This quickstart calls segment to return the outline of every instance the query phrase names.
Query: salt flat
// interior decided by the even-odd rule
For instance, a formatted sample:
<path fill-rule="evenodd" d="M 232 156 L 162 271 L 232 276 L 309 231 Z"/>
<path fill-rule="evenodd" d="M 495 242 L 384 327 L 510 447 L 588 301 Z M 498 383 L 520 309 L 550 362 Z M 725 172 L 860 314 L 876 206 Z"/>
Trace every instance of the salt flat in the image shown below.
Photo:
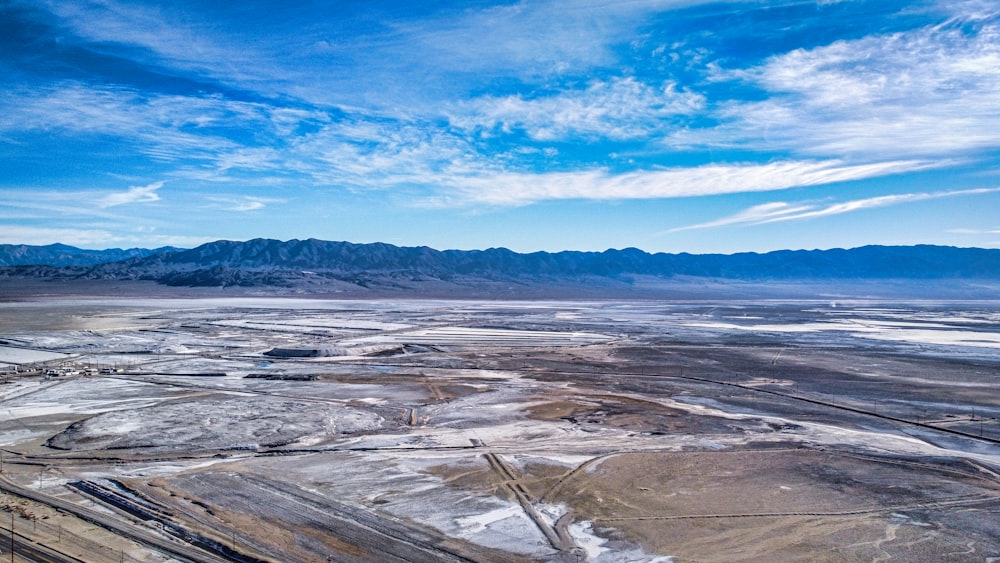
<path fill-rule="evenodd" d="M 374 560 L 395 552 L 410 560 L 603 561 L 733 560 L 748 552 L 758 559 L 886 559 L 929 560 L 1000 557 L 1000 529 L 990 515 L 1000 508 L 1000 307 L 989 303 L 763 302 L 625 302 L 340 301 L 241 298 L 193 300 L 67 300 L 0 304 L 0 325 L 19 350 L 45 352 L 18 358 L 27 372 L 0 386 L 0 434 L 6 479 L 116 515 L 130 502 L 147 507 L 151 531 L 170 529 L 232 546 L 249 557 L 271 561 Z M 337 351 L 336 357 L 296 357 L 270 354 L 276 349 Z M 45 377 L 50 368 L 80 374 Z M 163 560 L 155 549 L 146 548 L 147 561 Z"/>

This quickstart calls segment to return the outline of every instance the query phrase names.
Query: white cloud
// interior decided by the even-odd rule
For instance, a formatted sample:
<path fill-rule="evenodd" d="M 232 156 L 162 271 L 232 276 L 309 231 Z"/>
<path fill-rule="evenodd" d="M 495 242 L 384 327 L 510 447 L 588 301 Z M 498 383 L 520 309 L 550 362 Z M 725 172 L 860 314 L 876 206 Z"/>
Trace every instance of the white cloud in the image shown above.
<path fill-rule="evenodd" d="M 3 226 L 0 242 L 10 244 L 46 245 L 57 243 L 61 243 L 84 248 L 108 248 L 114 245 L 117 240 L 114 234 L 108 231 L 99 229 L 83 229 L 25 226 L 8 224 Z"/>
<path fill-rule="evenodd" d="M 729 216 L 708 222 L 671 229 L 667 233 L 699 229 L 705 229 L 736 225 L 756 225 L 779 222 L 810 219 L 842 214 L 867 209 L 920 201 L 1000 192 L 1000 188 L 980 188 L 974 189 L 888 195 L 831 204 L 772 202 L 751 207 Z"/>
<path fill-rule="evenodd" d="M 251 128 L 268 132 L 271 121 L 267 106 L 232 101 L 219 97 L 145 95 L 131 89 L 111 87 L 94 87 L 74 82 L 63 82 L 43 88 L 11 90 L 0 94 L 0 110 L 10 117 L 0 121 L 0 131 L 56 131 L 72 138 L 91 135 L 104 135 L 132 141 L 135 150 L 157 159 L 166 161 L 184 158 L 207 159 L 222 151 L 236 149 L 238 144 L 222 135 L 219 131 Z"/>
<path fill-rule="evenodd" d="M 164 246 L 191 247 L 215 240 L 220 237 L 157 234 L 139 231 L 135 233 L 118 233 L 99 228 L 74 228 L 44 227 L 8 224 L 3 226 L 0 236 L 0 243 L 13 244 L 44 245 L 60 243 L 82 248 L 103 249 L 115 247 L 122 248 L 142 247 L 153 248 Z"/>
<path fill-rule="evenodd" d="M 940 164 L 921 161 L 891 161 L 872 164 L 852 165 L 836 160 L 821 161 L 787 161 L 764 164 L 732 164 L 633 172 L 616 174 L 603 170 L 539 174 L 503 172 L 478 176 L 441 177 L 437 183 L 450 187 L 452 192 L 442 194 L 428 203 L 441 206 L 480 203 L 495 205 L 523 205 L 546 200 L 577 199 L 604 200 L 670 198 L 781 190 L 795 187 L 819 185 L 931 168 Z"/>
<path fill-rule="evenodd" d="M 634 0 L 612 3 L 601 0 L 527 0 L 489 5 L 424 3 L 419 10 L 338 3 L 251 3 L 240 8 L 240 18 L 248 25 L 232 26 L 231 11 L 173 3 L 153 5 L 115 0 L 79 0 L 72 2 L 46 2 L 48 8 L 65 28 L 65 34 L 146 65 L 162 67 L 166 76 L 184 75 L 256 92 L 269 97 L 293 97 L 324 105 L 377 107 L 393 112 L 402 105 L 434 113 L 440 106 L 442 92 L 464 93 L 493 77 L 534 79 L 561 76 L 571 72 L 588 76 L 594 67 L 619 65 L 614 46 L 629 42 L 653 14 L 710 2 L 706 0 Z"/>
<path fill-rule="evenodd" d="M 163 186 L 164 182 L 160 181 L 143 186 L 134 186 L 130 187 L 124 192 L 110 194 L 102 198 L 98 203 L 99 207 L 104 208 L 136 203 L 147 203 L 159 201 L 160 197 L 156 192 Z"/>
<path fill-rule="evenodd" d="M 1000 10 L 994 0 L 937 0 L 936 7 L 940 10 L 953 16 L 953 21 L 976 21 L 994 19 L 1000 14 Z"/>
<path fill-rule="evenodd" d="M 466 139 L 418 122 L 385 121 L 361 119 L 333 124 L 297 140 L 283 152 L 282 169 L 309 176 L 316 184 L 371 189 L 390 189 L 405 184 L 433 185 L 443 177 L 482 171 L 496 166 L 474 150 Z"/>
<path fill-rule="evenodd" d="M 690 115 L 702 109 L 705 102 L 703 95 L 678 90 L 676 84 L 668 82 L 657 89 L 629 77 L 593 82 L 583 91 L 563 91 L 556 95 L 527 99 L 520 95 L 501 97 L 485 96 L 460 105 L 451 119 L 453 123 L 466 129 L 481 127 L 492 129 L 498 126 L 501 130 L 522 129 L 535 140 L 547 140 L 596 136 L 619 140 L 645 136 L 664 128 L 666 119 L 680 115 Z"/>
<path fill-rule="evenodd" d="M 758 85 L 771 95 L 760 102 L 731 101 L 723 104 L 717 116 L 723 124 L 709 129 L 681 131 L 670 136 L 665 142 L 675 146 L 724 145 L 790 150 L 797 154 L 883 159 L 955 154 L 1000 147 L 1000 27 L 995 10 L 987 21 L 980 18 L 971 26 L 943 25 L 849 41 L 841 41 L 813 49 L 800 49 L 773 57 L 760 66 L 744 71 L 721 72 L 717 79 L 742 80 Z"/>
<path fill-rule="evenodd" d="M 132 197 L 148 198 L 150 195 L 130 195 L 129 191 L 119 192 L 92 189 L 73 191 L 62 191 L 31 187 L 18 189 L 0 189 L 0 209 L 5 208 L 14 210 L 16 218 L 24 220 L 63 218 L 90 218 L 108 222 L 123 222 L 135 216 L 116 208 L 116 201 Z"/>
<path fill-rule="evenodd" d="M 271 204 L 280 203 L 286 203 L 285 199 L 254 196 L 207 196 L 206 199 L 212 203 L 214 207 L 228 211 L 245 212 L 261 210 Z"/>
<path fill-rule="evenodd" d="M 985 234 L 992 235 L 1000 235 L 1000 228 L 988 229 L 976 229 L 961 228 L 957 229 L 950 229 L 946 232 L 954 234 L 977 235 L 981 235 Z"/>
<path fill-rule="evenodd" d="M 97 43 L 136 46 L 141 48 L 143 55 L 152 54 L 166 65 L 199 73 L 203 75 L 228 77 L 230 83 L 260 81 L 272 78 L 268 71 L 273 69 L 267 49 L 256 49 L 254 42 L 244 42 L 239 46 L 235 37 L 226 37 L 220 22 L 202 19 L 202 15 L 192 10 L 178 9 L 171 5 L 153 6 L 140 3 L 111 0 L 81 0 L 72 2 L 49 2 L 48 6 L 60 21 L 80 37 Z"/>
<path fill-rule="evenodd" d="M 434 21 L 422 21 L 397 24 L 409 53 L 400 53 L 408 63 L 413 53 L 419 53 L 421 58 L 432 60 L 435 67 L 453 69 L 469 73 L 529 76 L 545 76 L 619 63 L 610 46 L 632 40 L 637 30 L 652 14 L 708 2 L 710 0 L 635 0 L 627 2 L 608 2 L 601 0 L 537 0 L 514 2 L 480 8 L 470 8 L 450 17 L 436 17 Z"/>
<path fill-rule="evenodd" d="M 257 200 L 248 200 L 241 203 L 238 203 L 229 209 L 240 212 L 252 211 L 262 209 L 266 206 L 264 202 Z"/>
<path fill-rule="evenodd" d="M 906 159 L 857 164 L 834 159 L 710 165 L 617 173 L 593 168 L 578 171 L 538 173 L 521 169 L 521 153 L 487 155 L 476 150 L 466 137 L 414 122 L 361 120 L 333 123 L 314 133 L 297 139 L 275 156 L 251 149 L 248 153 L 262 160 L 256 169 L 265 169 L 273 162 L 280 162 L 282 172 L 300 174 L 319 186 L 336 186 L 350 189 L 407 190 L 414 188 L 431 195 L 416 202 L 422 206 L 521 205 L 553 199 L 591 199 L 598 200 L 683 197 L 774 190 L 855 180 L 947 166 L 954 162 Z M 219 180 L 224 178 L 230 164 L 248 156 L 243 150 L 217 158 Z"/>

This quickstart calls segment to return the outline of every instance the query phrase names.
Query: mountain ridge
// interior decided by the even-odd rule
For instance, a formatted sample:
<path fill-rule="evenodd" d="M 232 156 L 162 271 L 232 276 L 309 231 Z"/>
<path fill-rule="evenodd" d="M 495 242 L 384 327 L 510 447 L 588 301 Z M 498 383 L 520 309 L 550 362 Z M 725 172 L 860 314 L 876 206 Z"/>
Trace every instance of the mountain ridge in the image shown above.
<path fill-rule="evenodd" d="M 518 253 L 505 248 L 478 250 L 437 250 L 426 246 L 402 247 L 384 243 L 356 243 L 311 239 L 282 241 L 260 238 L 246 241 L 217 240 L 191 249 L 174 248 L 85 251 L 64 245 L 29 247 L 25 245 L 0 245 L 0 265 L 9 263 L 7 249 L 16 247 L 22 260 L 28 260 L 33 247 L 37 263 L 52 258 L 53 263 L 20 264 L 0 269 L 0 277 L 32 277 L 44 280 L 144 280 L 175 287 L 268 287 L 291 288 L 342 285 L 403 291 L 427 284 L 456 284 L 468 286 L 510 283 L 529 285 L 549 284 L 630 286 L 637 278 L 664 280 L 681 278 L 735 280 L 757 282 L 792 280 L 1000 280 L 1000 250 L 928 245 L 900 246 L 865 246 L 849 249 L 809 250 L 782 250 L 763 253 L 749 252 L 731 254 L 649 253 L 636 248 L 602 250 Z M 128 256 L 96 264 L 56 262 L 56 258 L 79 256 L 92 260 L 103 252 L 109 257 Z"/>
<path fill-rule="evenodd" d="M 105 263 L 146 256 L 157 253 L 178 250 L 174 247 L 167 246 L 154 249 L 134 248 L 125 249 L 113 248 L 99 250 L 83 249 L 60 243 L 56 243 L 48 245 L 0 244 L 0 267 L 11 266 L 28 266 L 32 265 L 60 267 L 69 266 L 93 266 Z"/>

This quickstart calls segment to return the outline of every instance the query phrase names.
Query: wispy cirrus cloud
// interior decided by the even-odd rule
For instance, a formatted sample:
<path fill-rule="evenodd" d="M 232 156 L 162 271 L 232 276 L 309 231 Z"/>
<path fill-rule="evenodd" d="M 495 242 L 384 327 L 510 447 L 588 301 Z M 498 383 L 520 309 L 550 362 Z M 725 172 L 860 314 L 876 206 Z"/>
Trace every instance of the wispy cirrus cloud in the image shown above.
<path fill-rule="evenodd" d="M 718 104 L 719 126 L 673 132 L 665 141 L 670 146 L 734 146 L 789 150 L 796 154 L 816 156 L 833 155 L 854 158 L 894 158 L 920 156 L 941 156 L 1000 147 L 1000 113 L 996 101 L 1000 96 L 1000 13 L 994 10 L 963 21 L 958 19 L 914 30 L 840 41 L 812 49 L 796 49 L 773 57 L 753 68 L 716 72 L 717 81 L 739 80 L 759 87 L 769 94 L 761 101 L 728 100 Z"/>
<path fill-rule="evenodd" d="M 275 74 L 279 69 L 267 47 L 257 48 L 258 42 L 239 42 L 239 35 L 226 32 L 223 19 L 210 17 L 196 10 L 185 9 L 180 3 L 155 6 L 139 2 L 123 2 L 116 0 L 83 0 L 76 2 L 48 2 L 47 7 L 58 19 L 61 25 L 78 40 L 94 44 L 103 51 L 121 53 L 143 64 L 206 77 L 212 77 L 231 84 L 238 84 L 255 81 L 265 84 L 276 79 Z"/>
<path fill-rule="evenodd" d="M 263 106 L 225 100 L 217 96 L 187 96 L 150 94 L 115 86 L 90 86 L 75 82 L 63 82 L 42 88 L 10 90 L 0 95 L 0 108 L 11 117 L 0 122 L 0 132 L 20 133 L 45 131 L 58 133 L 71 139 L 86 136 L 104 136 L 132 141 L 131 149 L 165 161 L 187 158 L 208 158 L 222 151 L 235 149 L 239 144 L 226 137 L 225 132 L 252 126 L 266 127 L 268 120 Z"/>
<path fill-rule="evenodd" d="M 229 211 L 240 212 L 245 212 L 256 211 L 264 209 L 270 205 L 277 204 L 286 203 L 287 199 L 255 196 L 224 195 L 215 195 L 204 198 L 211 203 L 213 207 Z"/>
<path fill-rule="evenodd" d="M 954 229 L 949 229 L 947 232 L 955 234 L 980 235 L 986 234 L 989 235 L 1000 235 L 1000 227 L 990 229 L 970 229 L 966 228 Z"/>
<path fill-rule="evenodd" d="M 515 129 L 523 129 L 532 139 L 541 140 L 598 137 L 619 140 L 646 136 L 668 126 L 670 117 L 689 116 L 704 108 L 705 100 L 703 95 L 678 89 L 676 83 L 668 82 L 655 88 L 628 76 L 603 81 L 593 81 L 584 90 L 565 90 L 553 95 L 530 98 L 519 95 L 501 97 L 485 96 L 460 105 L 450 118 L 454 124 L 465 129 L 498 129 L 505 133 Z"/>
<path fill-rule="evenodd" d="M 541 201 L 575 199 L 608 200 L 674 198 L 782 190 L 795 187 L 821 185 L 932 168 L 941 164 L 927 161 L 890 161 L 872 164 L 852 165 L 836 160 L 821 161 L 786 161 L 763 164 L 730 164 L 642 171 L 615 174 L 602 170 L 540 174 L 524 174 L 504 172 L 474 176 L 439 177 L 439 183 L 450 187 L 426 203 L 439 206 L 481 204 L 504 206 L 524 205 Z"/>
<path fill-rule="evenodd" d="M 70 140 L 89 139 L 103 137 L 127 142 L 122 148 L 166 163 L 179 162 L 209 165 L 221 173 L 232 170 L 278 171 L 291 156 L 288 146 L 308 138 L 308 134 L 296 132 L 305 125 L 311 129 L 321 128 L 332 122 L 329 114 L 321 110 L 304 110 L 257 102 L 253 103 L 231 100 L 219 95 L 163 95 L 115 86 L 90 86 L 77 82 L 67 81 L 36 89 L 19 88 L 0 93 L 0 110 L 10 116 L 0 122 L 0 134 L 19 135 L 43 132 L 59 134 Z"/>
<path fill-rule="evenodd" d="M 818 160 L 784 160 L 759 164 L 750 162 L 614 172 L 604 168 L 590 168 L 559 172 L 541 172 L 520 168 L 515 156 L 513 162 L 476 152 L 467 139 L 414 123 L 403 126 L 366 120 L 327 127 L 294 144 L 285 154 L 285 166 L 319 184 L 378 190 L 419 188 L 425 193 L 414 204 L 425 207 L 520 206 L 542 201 L 576 199 L 607 200 L 672 198 L 780 190 L 796 187 L 821 185 L 932 169 L 950 165 L 952 161 L 916 160 L 893 160 L 858 164 L 836 159 Z"/>
<path fill-rule="evenodd" d="M 252 3 L 240 9 L 240 17 L 254 25 L 234 26 L 228 10 L 191 9 L 182 3 L 153 5 L 115 0 L 83 0 L 75 2 L 51 2 L 47 6 L 70 34 L 103 50 L 118 52 L 172 74 L 193 76 L 271 96 L 290 95 L 316 103 L 375 106 L 385 109 L 399 103 L 437 105 L 442 90 L 462 91 L 486 78 L 516 75 L 535 78 L 562 75 L 570 71 L 585 73 L 596 65 L 617 64 L 613 46 L 627 40 L 650 14 L 698 4 L 706 0 L 644 0 L 617 3 L 571 0 L 547 0 L 472 6 L 461 3 L 426 3 L 403 7 L 393 2 L 368 2 L 355 6 L 343 3 L 311 5 Z M 364 74 L 329 72 L 336 69 L 365 68 Z"/>
<path fill-rule="evenodd" d="M 370 60 L 374 68 L 418 79 L 411 82 L 427 83 L 427 76 L 435 77 L 430 83 L 455 84 L 459 90 L 475 89 L 492 78 L 507 80 L 514 77 L 528 84 L 552 84 L 567 76 L 592 77 L 595 70 L 622 65 L 618 48 L 635 40 L 650 17 L 680 9 L 713 2 L 709 0 L 634 0 L 627 2 L 607 2 L 599 0 L 537 0 L 529 1 L 488 3 L 455 11 L 437 12 L 413 21 L 388 23 L 395 34 L 382 45 L 380 60 Z"/>
<path fill-rule="evenodd" d="M 979 188 L 973 189 L 887 195 L 830 204 L 772 202 L 751 207 L 729 216 L 708 222 L 670 229 L 666 233 L 740 225 L 756 225 L 780 222 L 813 219 L 852 212 L 913 202 L 955 197 L 978 195 L 1000 192 L 1000 188 Z"/>
<path fill-rule="evenodd" d="M 11 215 L 22 221 L 36 221 L 49 219 L 54 216 L 59 217 L 71 217 L 92 220 L 100 220 L 104 224 L 123 224 L 132 222 L 136 217 L 130 213 L 126 213 L 118 208 L 134 204 L 151 203 L 161 201 L 157 191 L 164 185 L 165 181 L 158 181 L 142 186 L 131 186 L 123 191 L 115 191 L 107 189 L 89 189 L 74 191 L 64 191 L 41 189 L 0 189 L 0 210 L 6 209 L 11 211 Z"/>
<path fill-rule="evenodd" d="M 100 199 L 98 206 L 102 208 L 106 208 L 129 204 L 140 203 L 149 203 L 159 201 L 160 198 L 157 192 L 164 184 L 163 180 L 143 186 L 131 186 L 125 192 L 121 192 L 109 194 Z"/>

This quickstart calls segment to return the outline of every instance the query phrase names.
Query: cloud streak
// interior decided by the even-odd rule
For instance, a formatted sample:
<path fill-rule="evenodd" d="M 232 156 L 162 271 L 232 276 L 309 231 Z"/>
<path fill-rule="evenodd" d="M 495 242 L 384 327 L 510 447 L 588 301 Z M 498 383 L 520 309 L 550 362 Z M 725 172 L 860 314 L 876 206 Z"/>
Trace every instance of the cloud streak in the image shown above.
<path fill-rule="evenodd" d="M 757 225 L 781 222 L 813 219 L 875 208 L 914 202 L 963 196 L 981 195 L 1000 192 L 1000 188 L 980 188 L 975 189 L 887 195 L 831 204 L 772 202 L 751 207 L 729 216 L 708 222 L 670 229 L 666 233 L 740 225 Z"/>
<path fill-rule="evenodd" d="M 272 204 L 281 203 L 286 203 L 286 199 L 254 196 L 232 196 L 209 196 L 205 198 L 212 203 L 212 206 L 219 209 L 236 212 L 248 212 L 262 210 Z"/>
<path fill-rule="evenodd" d="M 764 164 L 729 164 L 612 174 L 605 170 L 542 174 L 501 173 L 476 177 L 439 178 L 440 183 L 450 185 L 454 192 L 432 201 L 439 205 L 464 205 L 479 203 L 501 206 L 524 205 L 541 201 L 576 199 L 603 200 L 652 199 L 708 196 L 726 194 L 783 190 L 795 187 L 821 185 L 933 168 L 940 164 L 926 161 L 893 161 L 853 166 L 837 160 L 822 161 L 787 161 Z"/>
<path fill-rule="evenodd" d="M 104 197 L 98 202 L 98 206 L 102 208 L 106 208 L 138 203 L 149 203 L 159 201 L 160 198 L 157 192 L 163 185 L 164 181 L 159 181 L 143 186 L 134 186 L 130 187 L 124 192 L 110 194 Z"/>

